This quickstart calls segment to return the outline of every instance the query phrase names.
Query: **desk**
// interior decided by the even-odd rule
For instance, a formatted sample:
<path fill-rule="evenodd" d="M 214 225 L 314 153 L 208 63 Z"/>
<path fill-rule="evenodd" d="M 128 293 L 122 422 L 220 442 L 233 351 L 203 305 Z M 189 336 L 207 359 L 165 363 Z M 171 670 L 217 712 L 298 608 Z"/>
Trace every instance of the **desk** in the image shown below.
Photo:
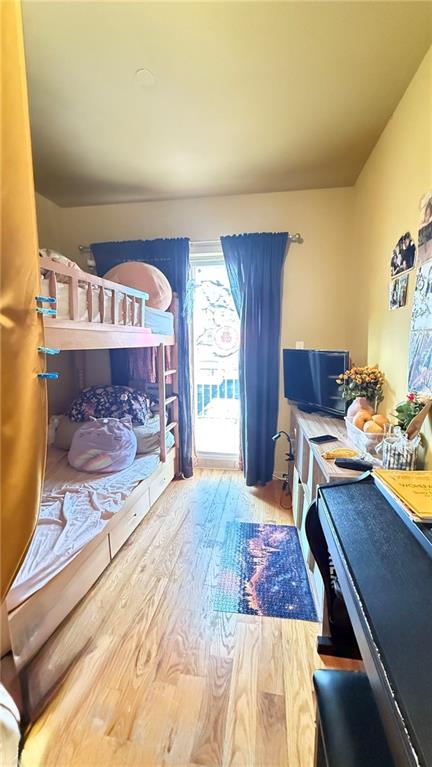
<path fill-rule="evenodd" d="M 347 440 L 345 424 L 344 420 L 314 413 L 307 413 L 300 411 L 296 406 L 291 406 L 291 432 L 294 442 L 295 460 L 291 484 L 293 515 L 295 524 L 298 529 L 301 547 L 319 616 L 321 617 L 323 610 L 323 602 L 324 592 L 322 580 L 318 569 L 311 554 L 305 531 L 305 523 L 307 511 L 310 505 L 315 499 L 318 485 L 338 480 L 343 480 L 358 476 L 359 472 L 342 469 L 336 466 L 334 461 L 323 459 L 322 454 L 331 449 L 343 447 L 353 447 Z M 310 438 L 325 434 L 329 434 L 336 437 L 337 441 L 318 444 L 311 443 Z"/>
<path fill-rule="evenodd" d="M 403 512 L 399 514 L 379 490 L 372 478 L 360 481 L 320 487 L 318 494 L 318 515 L 365 667 L 369 677 L 396 764 L 400 767 L 413 766 L 432 767 L 432 543 L 421 533 L 413 533 L 413 524 Z"/>

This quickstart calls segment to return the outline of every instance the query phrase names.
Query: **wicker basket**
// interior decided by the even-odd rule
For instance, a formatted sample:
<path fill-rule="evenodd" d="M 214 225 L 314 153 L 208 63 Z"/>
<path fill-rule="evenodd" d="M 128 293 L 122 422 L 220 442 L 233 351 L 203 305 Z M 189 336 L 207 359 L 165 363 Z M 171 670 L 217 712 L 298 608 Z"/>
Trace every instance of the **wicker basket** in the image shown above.
<path fill-rule="evenodd" d="M 365 432 L 357 427 L 349 420 L 345 418 L 348 440 L 356 446 L 361 452 L 376 453 L 376 449 L 383 441 L 384 433 L 380 433 L 378 434 Z"/>

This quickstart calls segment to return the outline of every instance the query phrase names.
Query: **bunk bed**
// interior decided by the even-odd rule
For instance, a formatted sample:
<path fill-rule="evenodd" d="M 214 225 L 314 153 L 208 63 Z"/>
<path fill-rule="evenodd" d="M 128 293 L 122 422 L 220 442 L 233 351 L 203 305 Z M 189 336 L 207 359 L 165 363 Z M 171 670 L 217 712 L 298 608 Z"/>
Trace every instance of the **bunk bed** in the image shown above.
<path fill-rule="evenodd" d="M 41 294 L 38 298 L 38 309 L 43 316 L 46 349 L 72 350 L 157 347 L 157 381 L 159 405 L 159 448 L 157 454 L 137 456 L 131 468 L 119 473 L 119 479 L 110 475 L 85 475 L 68 466 L 66 452 L 55 449 L 48 449 L 45 489 L 56 500 L 65 490 L 79 498 L 79 492 L 87 493 L 83 499 L 101 498 L 101 488 L 105 488 L 105 497 L 115 499 L 104 514 L 99 514 L 91 530 L 82 531 L 82 545 L 69 546 L 66 557 L 63 550 L 57 562 L 52 555 L 46 571 L 29 572 L 25 578 L 18 577 L 6 600 L 8 615 L 2 614 L 2 656 L 8 652 L 12 671 L 20 681 L 27 718 L 31 718 L 47 692 L 40 680 L 40 668 L 32 693 L 28 674 L 42 648 L 107 567 L 171 481 L 178 472 L 178 400 L 177 349 L 175 339 L 178 312 L 176 295 L 168 313 L 146 307 L 147 294 L 48 259 L 41 257 Z M 166 445 L 167 432 L 174 435 L 174 445 L 168 450 Z M 55 539 L 46 545 L 52 551 L 57 544 Z M 166 383 L 171 383 L 172 393 L 167 397 Z M 83 371 L 80 367 L 78 379 L 83 380 Z M 21 570 L 25 570 L 26 559 Z"/>

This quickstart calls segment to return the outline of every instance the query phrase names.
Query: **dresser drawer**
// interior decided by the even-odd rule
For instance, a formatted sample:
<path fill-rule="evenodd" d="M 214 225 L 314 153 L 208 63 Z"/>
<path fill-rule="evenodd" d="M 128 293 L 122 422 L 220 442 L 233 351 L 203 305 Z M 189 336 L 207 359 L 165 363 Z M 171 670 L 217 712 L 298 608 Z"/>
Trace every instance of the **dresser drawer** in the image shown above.
<path fill-rule="evenodd" d="M 154 479 L 150 485 L 150 505 L 153 505 L 174 477 L 174 454 L 172 453 L 167 456 L 167 462 L 160 465 L 160 466 L 155 474 Z"/>
<path fill-rule="evenodd" d="M 125 515 L 122 519 L 109 534 L 111 557 L 115 557 L 114 556 L 127 540 L 150 509 L 150 495 L 148 488 L 138 501 Z"/>

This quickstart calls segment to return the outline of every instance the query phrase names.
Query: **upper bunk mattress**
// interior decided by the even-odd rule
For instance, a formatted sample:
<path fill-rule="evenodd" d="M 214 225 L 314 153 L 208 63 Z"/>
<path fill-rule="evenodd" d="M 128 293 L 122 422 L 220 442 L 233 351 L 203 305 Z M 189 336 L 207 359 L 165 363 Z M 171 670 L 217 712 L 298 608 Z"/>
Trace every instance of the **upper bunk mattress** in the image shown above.
<path fill-rule="evenodd" d="M 160 462 L 158 454 L 139 455 L 128 469 L 110 474 L 92 474 L 77 471 L 69 465 L 66 451 L 50 447 L 48 451 L 46 471 L 42 499 L 36 530 L 22 566 L 7 597 L 8 610 L 13 609 L 51 580 L 99 533 L 103 530 L 107 523 L 121 508 L 133 490 L 156 470 Z"/>
<path fill-rule="evenodd" d="M 145 327 L 150 328 L 154 334 L 169 335 L 174 335 L 174 322 L 173 313 L 156 309 L 146 306 L 145 309 L 144 320 Z"/>

